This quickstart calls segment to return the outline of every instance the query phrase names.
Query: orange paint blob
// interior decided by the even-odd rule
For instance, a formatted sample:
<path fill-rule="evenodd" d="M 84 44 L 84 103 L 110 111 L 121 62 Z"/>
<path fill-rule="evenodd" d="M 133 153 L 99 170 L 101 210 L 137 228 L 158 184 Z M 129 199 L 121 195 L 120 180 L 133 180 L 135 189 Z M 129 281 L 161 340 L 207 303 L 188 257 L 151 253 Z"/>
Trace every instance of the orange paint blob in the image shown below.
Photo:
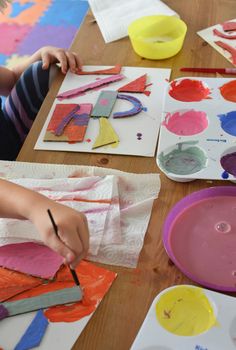
<path fill-rule="evenodd" d="M 229 101 L 236 102 L 236 80 L 233 80 L 223 85 L 219 88 L 221 94 L 224 99 Z"/>
<path fill-rule="evenodd" d="M 205 86 L 203 82 L 199 80 L 187 79 L 183 79 L 181 80 L 176 80 L 171 82 L 170 86 L 169 95 L 175 99 L 181 101 L 187 102 L 200 101 L 204 99 L 209 99 L 210 89 L 206 86 Z"/>

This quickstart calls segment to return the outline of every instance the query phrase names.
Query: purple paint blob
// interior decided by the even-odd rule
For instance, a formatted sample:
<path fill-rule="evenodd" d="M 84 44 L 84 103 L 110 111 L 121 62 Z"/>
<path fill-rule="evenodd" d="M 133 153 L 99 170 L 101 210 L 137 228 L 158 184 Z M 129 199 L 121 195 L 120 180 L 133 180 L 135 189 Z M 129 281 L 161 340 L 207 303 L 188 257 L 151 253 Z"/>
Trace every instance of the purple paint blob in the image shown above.
<path fill-rule="evenodd" d="M 220 160 L 221 165 L 226 172 L 236 177 L 236 152 L 232 152 L 234 153 L 230 153 L 223 156 Z"/>
<path fill-rule="evenodd" d="M 208 121 L 206 113 L 202 111 L 197 111 L 193 109 L 189 110 L 182 110 L 176 111 L 173 113 L 167 113 L 166 117 L 162 124 L 163 125 L 171 132 L 177 135 L 189 136 L 201 133 L 203 131 L 208 127 Z"/>
<path fill-rule="evenodd" d="M 218 115 L 219 118 L 221 122 L 221 128 L 227 133 L 231 135 L 236 136 L 236 111 L 232 111 L 225 114 Z"/>
<path fill-rule="evenodd" d="M 0 320 L 1 320 L 9 316 L 9 313 L 7 309 L 2 305 L 0 305 Z"/>

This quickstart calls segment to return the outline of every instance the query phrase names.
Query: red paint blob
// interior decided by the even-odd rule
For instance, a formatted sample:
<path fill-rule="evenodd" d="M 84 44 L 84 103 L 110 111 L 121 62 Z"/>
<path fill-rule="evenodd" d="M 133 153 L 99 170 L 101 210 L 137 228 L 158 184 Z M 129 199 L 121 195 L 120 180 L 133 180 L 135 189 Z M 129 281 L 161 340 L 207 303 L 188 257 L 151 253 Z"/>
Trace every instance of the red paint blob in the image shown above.
<path fill-rule="evenodd" d="M 180 80 L 176 80 L 171 82 L 170 86 L 169 95 L 175 99 L 181 101 L 187 102 L 200 101 L 204 99 L 208 99 L 209 98 L 210 90 L 202 81 L 198 80 L 187 79 L 184 79 Z"/>
<path fill-rule="evenodd" d="M 219 88 L 221 94 L 224 99 L 229 101 L 236 102 L 236 80 L 231 80 L 233 81 L 230 81 Z"/>

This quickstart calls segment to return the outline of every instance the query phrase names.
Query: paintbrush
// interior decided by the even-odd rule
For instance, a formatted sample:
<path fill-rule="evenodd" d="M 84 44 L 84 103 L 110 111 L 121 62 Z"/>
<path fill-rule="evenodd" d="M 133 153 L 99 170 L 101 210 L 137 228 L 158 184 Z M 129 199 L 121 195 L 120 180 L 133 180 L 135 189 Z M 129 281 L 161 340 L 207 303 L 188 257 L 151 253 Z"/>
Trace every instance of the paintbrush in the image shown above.
<path fill-rule="evenodd" d="M 54 229 L 54 231 L 57 237 L 60 239 L 59 235 L 58 234 L 58 228 L 55 222 L 51 212 L 49 208 L 47 211 L 53 227 Z M 72 275 L 74 281 L 77 286 L 80 286 L 80 283 L 77 275 L 75 270 L 74 270 L 69 266 L 70 271 Z"/>

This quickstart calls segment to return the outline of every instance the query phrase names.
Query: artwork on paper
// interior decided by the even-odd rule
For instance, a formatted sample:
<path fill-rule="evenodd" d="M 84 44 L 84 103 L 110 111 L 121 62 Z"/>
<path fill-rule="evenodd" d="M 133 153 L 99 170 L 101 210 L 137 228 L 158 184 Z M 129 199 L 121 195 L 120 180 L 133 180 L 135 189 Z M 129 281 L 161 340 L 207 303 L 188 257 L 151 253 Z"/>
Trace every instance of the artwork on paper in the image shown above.
<path fill-rule="evenodd" d="M 44 141 L 53 141 L 60 142 L 64 141 L 71 142 L 83 142 L 89 121 L 92 108 L 92 104 L 88 103 L 86 104 L 57 104 L 50 120 L 44 137 Z"/>
<path fill-rule="evenodd" d="M 196 33 L 201 37 L 220 53 L 231 63 L 236 67 L 236 19 L 232 19 L 221 24 L 217 24 L 208 28 L 201 30 Z"/>
<path fill-rule="evenodd" d="M 63 82 L 50 111 L 44 126 L 38 138 L 35 149 L 81 152 L 133 155 L 151 157 L 155 154 L 158 135 L 166 88 L 170 74 L 170 69 L 165 69 L 142 67 L 122 67 L 119 74 L 106 76 L 101 74 L 93 75 L 79 75 L 68 72 Z M 93 106 L 85 136 L 82 141 L 78 142 L 64 137 L 74 123 L 73 113 L 80 113 L 80 109 L 76 112 L 72 111 L 77 105 L 81 106 L 83 104 L 92 104 Z M 57 105 L 71 105 L 71 110 L 67 111 L 63 116 L 59 115 L 60 122 L 55 125 L 55 114 L 59 108 L 66 108 L 68 107 L 57 107 Z M 84 66 L 83 71 L 100 72 L 109 70 L 112 67 L 100 66 Z M 150 91 L 146 90 L 148 85 Z M 107 121 L 103 121 L 106 117 Z M 55 142 L 59 140 L 62 142 Z"/>
<path fill-rule="evenodd" d="M 62 350 L 71 348 L 94 312 L 102 299 L 111 286 L 116 277 L 116 273 L 97 266 L 91 263 L 82 260 L 76 270 L 78 274 L 83 292 L 83 300 L 63 305 L 53 306 L 43 310 L 44 316 L 49 323 L 47 327 L 45 340 L 43 337 L 40 349 L 45 350 L 57 348 L 58 350 Z M 62 290 L 75 288 L 73 279 L 69 270 L 65 265 L 58 272 L 55 279 L 49 282 L 39 278 L 28 276 L 24 274 L 0 268 L 0 276 L 9 276 L 9 278 L 4 278 L 4 289 L 5 293 L 0 300 L 8 305 L 30 298 L 39 297 L 52 292 L 58 293 Z M 1 347 L 8 349 L 13 349 L 25 333 L 37 312 L 33 312 L 33 316 L 29 313 L 16 316 L 8 317 L 0 321 L 1 323 Z M 23 288 L 25 280 L 33 282 L 31 288 L 29 283 L 27 288 Z M 18 285 L 18 289 L 12 290 L 11 286 L 15 286 Z M 22 292 L 18 291 L 22 286 Z M 14 327 L 14 332 L 11 331 Z"/>

